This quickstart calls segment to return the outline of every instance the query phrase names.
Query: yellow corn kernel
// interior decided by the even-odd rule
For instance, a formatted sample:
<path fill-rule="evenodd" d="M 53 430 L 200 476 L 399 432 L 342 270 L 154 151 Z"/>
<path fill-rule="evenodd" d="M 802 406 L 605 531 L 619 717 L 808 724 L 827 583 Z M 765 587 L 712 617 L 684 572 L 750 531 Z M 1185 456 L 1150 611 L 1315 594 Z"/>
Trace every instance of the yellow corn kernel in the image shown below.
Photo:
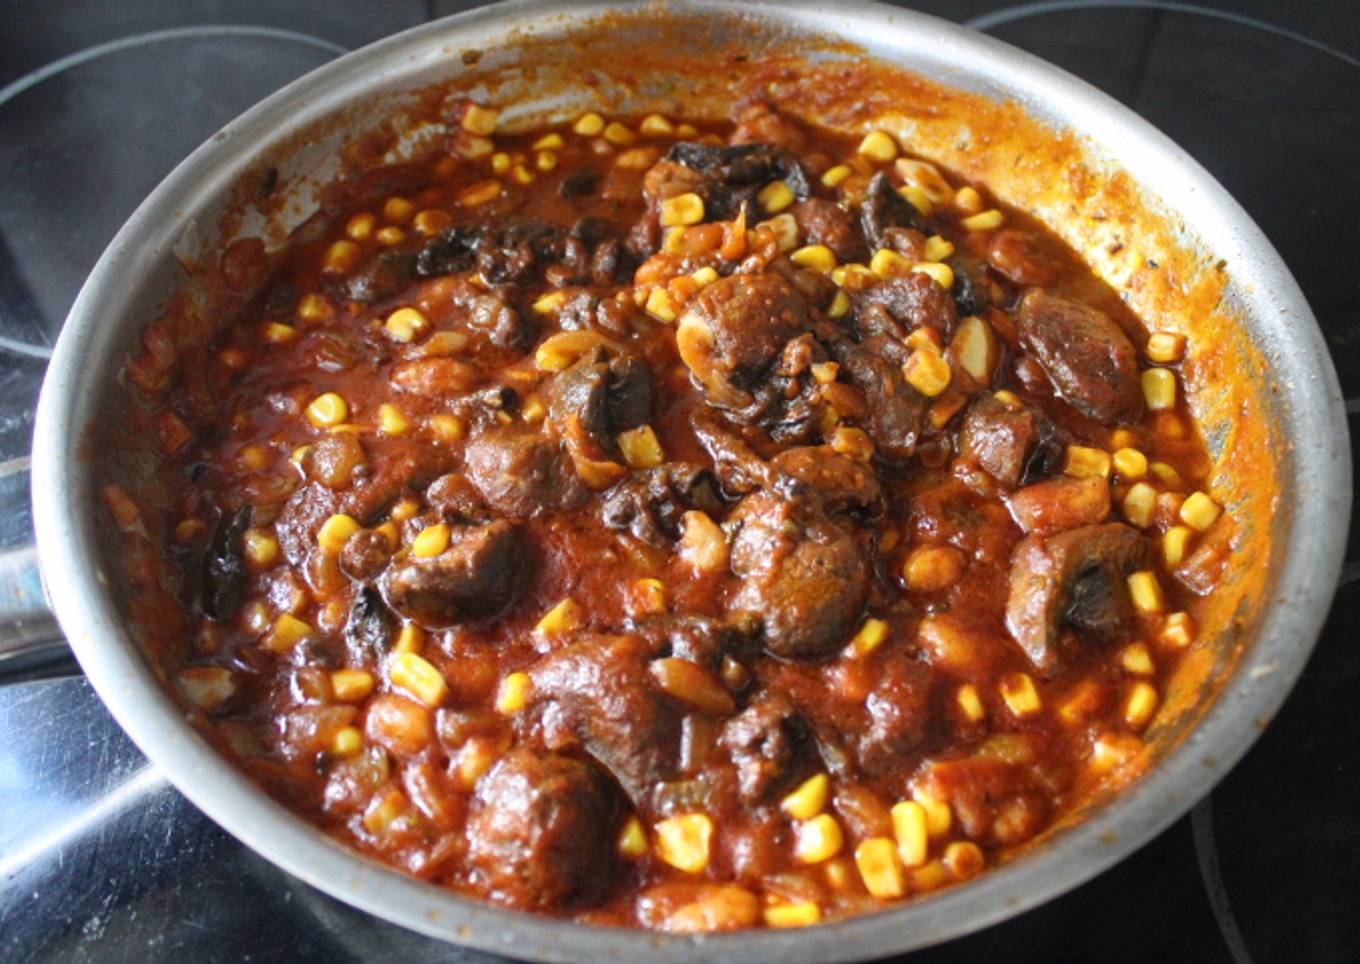
<path fill-rule="evenodd" d="M 388 199 L 384 204 L 383 215 L 388 222 L 394 224 L 405 224 L 411 220 L 417 209 L 415 204 L 406 198 L 395 196 Z"/>
<path fill-rule="evenodd" d="M 1140 570 L 1129 575 L 1127 579 L 1131 600 L 1138 611 L 1146 613 L 1159 613 L 1163 611 L 1164 603 L 1162 589 L 1155 573 L 1149 570 Z"/>
<path fill-rule="evenodd" d="M 705 214 L 705 207 L 703 199 L 697 193 L 687 192 L 663 200 L 660 209 L 660 222 L 663 227 L 685 226 L 697 224 L 703 221 Z"/>
<path fill-rule="evenodd" d="M 828 273 L 836 267 L 837 261 L 833 252 L 824 245 L 809 245 L 793 251 L 789 256 L 791 261 L 805 268 L 822 273 Z"/>
<path fill-rule="evenodd" d="M 494 133 L 499 116 L 499 110 L 483 107 L 474 103 L 469 103 L 464 112 L 461 123 L 462 128 L 476 135 L 489 136 Z"/>
<path fill-rule="evenodd" d="M 579 117 L 573 126 L 574 132 L 581 136 L 590 137 L 598 136 L 605 129 L 605 120 L 601 115 L 595 112 L 587 112 Z"/>
<path fill-rule="evenodd" d="M 934 328 L 923 326 L 912 331 L 903 342 L 910 350 L 926 349 L 936 354 L 943 352 L 943 344 L 939 334 Z"/>
<path fill-rule="evenodd" d="M 560 133 L 555 132 L 551 132 L 542 136 L 532 144 L 532 149 L 536 151 L 554 151 L 562 148 L 566 144 Z"/>
<path fill-rule="evenodd" d="M 1183 360 L 1186 340 L 1183 334 L 1158 331 L 1149 336 L 1146 347 L 1146 356 L 1150 361 L 1161 364 L 1173 364 Z"/>
<path fill-rule="evenodd" d="M 872 440 L 862 429 L 843 425 L 838 425 L 830 435 L 829 443 L 835 452 L 853 459 L 864 462 L 869 462 L 873 457 L 875 450 Z"/>
<path fill-rule="evenodd" d="M 663 115 L 653 113 L 645 117 L 639 124 L 639 132 L 644 136 L 669 136 L 675 133 L 674 125 Z"/>
<path fill-rule="evenodd" d="M 1137 449 L 1126 447 L 1117 449 L 1113 454 L 1112 463 L 1115 470 L 1121 477 L 1130 480 L 1140 479 L 1146 475 L 1148 468 L 1148 461 L 1145 455 Z"/>
<path fill-rule="evenodd" d="M 1124 428 L 1113 430 L 1110 437 L 1110 448 L 1115 449 L 1133 448 L 1138 445 L 1139 437 L 1135 431 Z"/>
<path fill-rule="evenodd" d="M 572 598 L 566 597 L 545 614 L 536 625 L 534 630 L 536 634 L 547 636 L 562 634 L 578 628 L 584 620 L 585 612 L 584 608 Z"/>
<path fill-rule="evenodd" d="M 886 621 L 874 618 L 868 618 L 848 644 L 850 649 L 856 656 L 865 656 L 877 649 L 888 637 L 890 626 Z"/>
<path fill-rule="evenodd" d="M 1144 371 L 1141 376 L 1141 383 L 1147 406 L 1153 411 L 1174 409 L 1176 401 L 1176 382 L 1174 372 L 1165 368 L 1151 368 Z"/>
<path fill-rule="evenodd" d="M 1153 675 L 1155 668 L 1148 647 L 1142 643 L 1133 643 L 1123 649 L 1119 654 L 1120 664 L 1125 671 L 1135 675 Z"/>
<path fill-rule="evenodd" d="M 1157 493 L 1151 486 L 1144 482 L 1138 482 L 1129 489 L 1124 498 L 1122 504 L 1125 517 L 1130 523 L 1141 528 L 1146 528 L 1151 524 L 1154 513 Z"/>
<path fill-rule="evenodd" d="M 423 646 L 425 637 L 424 630 L 417 624 L 410 622 L 405 622 L 402 627 L 393 646 L 393 653 L 418 653 Z"/>
<path fill-rule="evenodd" d="M 513 672 L 506 676 L 499 687 L 496 699 L 496 707 L 499 712 L 505 715 L 513 715 L 519 712 L 527 705 L 531 686 L 531 682 L 527 673 L 521 672 Z"/>
<path fill-rule="evenodd" d="M 362 748 L 363 739 L 361 731 L 357 727 L 351 726 L 345 726 L 336 732 L 332 739 L 330 751 L 334 756 L 345 758 L 357 755 Z"/>
<path fill-rule="evenodd" d="M 823 872 L 829 885 L 835 890 L 843 893 L 850 889 L 852 882 L 852 870 L 853 864 L 844 857 L 837 857 L 823 864 Z"/>
<path fill-rule="evenodd" d="M 844 834 L 839 824 L 831 814 L 822 813 L 799 824 L 796 830 L 795 855 L 803 863 L 818 863 L 831 858 L 841 851 L 844 843 Z"/>
<path fill-rule="evenodd" d="M 390 436 L 398 436 L 406 434 L 409 430 L 410 424 L 401 411 L 395 405 L 388 403 L 382 403 L 379 407 L 379 429 L 382 434 Z"/>
<path fill-rule="evenodd" d="M 536 175 L 523 164 L 516 164 L 513 168 L 511 174 L 513 180 L 521 186 L 526 186 L 532 184 L 536 179 Z"/>
<path fill-rule="evenodd" d="M 617 122 L 609 122 L 603 130 L 603 138 L 612 145 L 623 147 L 630 146 L 636 139 L 636 135 L 625 126 Z"/>
<path fill-rule="evenodd" d="M 363 700 L 372 692 L 375 682 L 371 673 L 360 669 L 342 669 L 330 673 L 330 679 L 333 693 L 336 699 L 345 702 L 354 702 Z"/>
<path fill-rule="evenodd" d="M 181 520 L 174 529 L 174 537 L 177 542 L 191 542 L 206 530 L 206 524 L 200 519 L 191 517 Z"/>
<path fill-rule="evenodd" d="M 776 214 L 788 208 L 794 201 L 796 196 L 791 188 L 783 180 L 776 180 L 764 186 L 757 194 L 757 200 L 765 212 L 772 214 Z"/>
<path fill-rule="evenodd" d="M 1014 715 L 1022 717 L 1037 713 L 1042 707 L 1042 701 L 1031 677 L 1024 672 L 1004 675 L 999 682 L 999 689 L 1002 697 L 1008 708 Z"/>
<path fill-rule="evenodd" d="M 334 514 L 325 520 L 318 531 L 317 538 L 318 545 L 324 550 L 331 553 L 339 553 L 353 535 L 360 531 L 361 526 L 354 518 L 345 514 Z"/>
<path fill-rule="evenodd" d="M 949 874 L 943 863 L 939 860 L 933 860 L 923 866 L 912 871 L 910 875 L 910 886 L 913 891 L 920 892 L 927 892 L 943 886 L 949 882 Z"/>
<path fill-rule="evenodd" d="M 616 439 L 626 464 L 632 469 L 649 469 L 660 465 L 664 460 L 664 453 L 657 437 L 650 425 L 643 425 L 637 428 L 620 433 Z"/>
<path fill-rule="evenodd" d="M 699 131 L 694 125 L 687 123 L 680 123 L 676 128 L 676 136 L 683 138 L 693 138 L 699 136 Z"/>
<path fill-rule="evenodd" d="M 1093 741 L 1090 762 L 1091 769 L 1098 774 L 1104 774 L 1124 765 L 1134 758 L 1143 749 L 1143 742 L 1138 737 L 1127 734 L 1106 732 L 1101 734 Z"/>
<path fill-rule="evenodd" d="M 457 754 L 456 774 L 459 782 L 464 789 L 473 790 L 477 782 L 494 764 L 501 750 L 491 739 L 483 737 L 473 737 L 466 742 Z"/>
<path fill-rule="evenodd" d="M 1193 641 L 1195 633 L 1194 625 L 1190 616 L 1184 612 L 1176 612 L 1168 615 L 1165 620 L 1161 631 L 1158 637 L 1159 642 L 1172 649 L 1180 649 L 1189 646 Z"/>
<path fill-rule="evenodd" d="M 964 218 L 961 223 L 964 228 L 970 231 L 979 231 L 990 230 L 1000 227 L 1003 222 L 1003 215 L 999 210 L 991 209 Z"/>
<path fill-rule="evenodd" d="M 352 269 L 357 263 L 362 253 L 358 245 L 348 240 L 338 240 L 331 244 L 323 257 L 322 271 L 329 274 L 342 274 Z"/>
<path fill-rule="evenodd" d="M 276 345 L 285 344 L 294 340 L 297 336 L 297 329 L 290 325 L 275 321 L 270 321 L 261 326 L 261 336 L 266 343 Z"/>
<path fill-rule="evenodd" d="M 937 351 L 922 347 L 914 351 L 902 368 L 903 377 L 925 397 L 937 397 L 951 384 L 952 372 L 948 360 Z"/>
<path fill-rule="evenodd" d="M 1184 558 L 1193 530 L 1185 526 L 1174 526 L 1163 535 L 1163 559 L 1168 568 L 1173 568 L 1180 565 Z"/>
<path fill-rule="evenodd" d="M 1222 510 L 1209 496 L 1202 492 L 1197 491 L 1188 496 L 1182 504 L 1179 511 L 1179 518 L 1192 529 L 1203 532 L 1209 528 L 1220 516 Z"/>
<path fill-rule="evenodd" d="M 757 228 L 764 227 L 774 233 L 780 252 L 790 252 L 798 247 L 799 237 L 799 228 L 796 220 L 790 213 L 783 213 L 759 223 Z"/>
<path fill-rule="evenodd" d="M 976 844 L 969 841 L 955 841 L 946 846 L 942 859 L 942 863 L 954 878 L 961 881 L 971 879 L 985 868 L 986 859 L 981 850 Z"/>
<path fill-rule="evenodd" d="M 424 334 L 429 329 L 429 322 L 425 315 L 417 309 L 409 307 L 403 307 L 392 312 L 387 318 L 384 324 L 384 328 L 388 336 L 399 343 L 409 343 Z"/>
<path fill-rule="evenodd" d="M 532 307 L 535 312 L 542 314 L 548 314 L 560 310 L 565 304 L 567 300 L 567 294 L 562 291 L 552 291 L 541 296 L 532 303 Z"/>
<path fill-rule="evenodd" d="M 494 142 L 489 138 L 465 133 L 457 138 L 454 149 L 461 157 L 470 160 L 477 160 L 492 155 L 495 150 Z"/>
<path fill-rule="evenodd" d="M 617 840 L 617 850 L 625 857 L 632 859 L 640 858 L 646 854 L 648 847 L 647 835 L 638 817 L 634 815 L 626 820 Z"/>
<path fill-rule="evenodd" d="M 662 321 L 669 323 L 674 322 L 678 316 L 678 311 L 666 289 L 659 285 L 651 288 L 644 306 L 647 312 Z"/>
<path fill-rule="evenodd" d="M 264 640 L 265 647 L 275 652 L 283 652 L 291 649 L 313 632 L 312 627 L 307 623 L 288 613 L 283 613 L 276 619 L 273 627 Z"/>
<path fill-rule="evenodd" d="M 334 310 L 326 298 L 314 293 L 309 293 L 301 298 L 296 309 L 297 316 L 302 320 L 308 322 L 316 322 L 325 320 L 331 317 Z"/>
<path fill-rule="evenodd" d="M 644 577 L 634 581 L 632 588 L 638 611 L 653 614 L 665 614 L 668 610 L 668 604 L 664 584 L 657 578 Z"/>
<path fill-rule="evenodd" d="M 696 874 L 703 872 L 709 864 L 713 823 L 707 815 L 700 813 L 689 813 L 665 819 L 657 823 L 654 828 L 659 858 L 666 863 L 684 872 Z"/>
<path fill-rule="evenodd" d="M 1156 689 L 1152 684 L 1145 682 L 1138 682 L 1131 688 L 1124 707 L 1124 716 L 1125 722 L 1134 727 L 1142 727 L 1150 720 L 1158 705 L 1159 697 Z"/>
<path fill-rule="evenodd" d="M 983 199 L 977 190 L 969 185 L 959 189 L 954 195 L 954 205 L 967 214 L 977 214 L 983 210 Z"/>
<path fill-rule="evenodd" d="M 952 812 L 948 803 L 931 797 L 918 788 L 912 791 L 912 799 L 925 809 L 928 835 L 932 838 L 942 836 L 948 833 L 952 824 Z"/>
<path fill-rule="evenodd" d="M 690 277 L 702 286 L 706 286 L 718 280 L 720 277 L 716 269 L 711 266 L 705 266 L 692 273 Z"/>
<path fill-rule="evenodd" d="M 906 867 L 917 867 L 925 863 L 928 855 L 929 836 L 926 810 L 918 801 L 899 801 L 891 809 L 891 818 L 899 857 Z"/>
<path fill-rule="evenodd" d="M 411 545 L 411 554 L 418 558 L 430 558 L 438 556 L 446 550 L 450 542 L 451 533 L 448 525 L 441 523 L 436 523 L 425 528 L 416 536 Z"/>
<path fill-rule="evenodd" d="M 875 130 L 866 135 L 857 148 L 857 153 L 872 161 L 880 163 L 886 163 L 895 159 L 899 153 L 898 144 L 891 134 L 880 130 Z"/>
<path fill-rule="evenodd" d="M 833 166 L 822 175 L 821 180 L 822 184 L 829 188 L 833 188 L 837 187 L 853 174 L 853 169 L 847 165 L 843 164 Z"/>
<path fill-rule="evenodd" d="M 427 420 L 427 425 L 432 434 L 438 439 L 445 442 L 455 442 L 460 440 L 465 432 L 465 426 L 461 418 L 457 416 L 446 414 L 431 415 Z"/>
<path fill-rule="evenodd" d="M 952 242 L 938 235 L 934 235 L 927 238 L 924 248 L 924 259 L 929 262 L 941 262 L 955 253 L 955 247 Z"/>
<path fill-rule="evenodd" d="M 364 815 L 362 821 L 365 829 L 374 834 L 382 833 L 407 809 L 408 801 L 405 795 L 397 790 L 391 790 L 380 798 L 377 798 Z"/>
<path fill-rule="evenodd" d="M 681 558 L 691 566 L 701 571 L 710 572 L 727 569 L 730 551 L 725 532 L 705 512 L 698 510 L 689 510 L 682 515 L 682 532 L 679 549 Z"/>
<path fill-rule="evenodd" d="M 941 288 L 949 289 L 953 286 L 955 279 L 953 269 L 947 264 L 931 262 L 918 262 L 912 266 L 912 271 L 930 276 Z"/>
<path fill-rule="evenodd" d="M 800 901 L 802 902 L 777 904 L 765 907 L 763 911 L 763 919 L 767 927 L 776 928 L 788 928 L 808 926 L 821 922 L 822 914 L 819 905 L 811 901 Z"/>
<path fill-rule="evenodd" d="M 262 569 L 268 568 L 276 563 L 280 556 L 280 549 L 277 539 L 268 531 L 256 528 L 250 528 L 243 534 L 243 548 L 247 559 L 255 566 Z"/>
<path fill-rule="evenodd" d="M 244 367 L 249 361 L 247 354 L 239 349 L 229 347 L 224 349 L 219 353 L 218 357 L 222 364 L 229 369 L 238 370 Z"/>
<path fill-rule="evenodd" d="M 1154 461 L 1149 464 L 1149 470 L 1160 482 L 1169 487 L 1178 489 L 1184 487 L 1184 481 L 1179 472 L 1172 466 L 1164 462 Z"/>
<path fill-rule="evenodd" d="M 965 718 L 972 722 L 980 722 L 986 717 L 986 710 L 976 686 L 970 683 L 960 686 L 955 695 L 956 702 Z"/>
<path fill-rule="evenodd" d="M 904 880 L 901 859 L 894 841 L 886 837 L 875 837 L 863 841 L 855 848 L 854 855 L 856 864 L 867 891 L 875 898 L 886 899 L 901 897 L 904 893 Z"/>
<path fill-rule="evenodd" d="M 1023 403 L 1013 392 L 1004 389 L 993 393 L 993 398 L 1000 402 L 1012 411 L 1017 411 L 1023 407 Z"/>
<path fill-rule="evenodd" d="M 416 229 L 423 235 L 428 237 L 437 234 L 451 226 L 453 219 L 450 213 L 441 209 L 431 208 L 423 210 L 416 214 L 413 222 Z"/>
<path fill-rule="evenodd" d="M 457 196 L 457 202 L 466 207 L 475 207 L 489 202 L 500 196 L 502 192 L 502 183 L 495 179 L 487 179 L 473 184 L 459 192 Z"/>
<path fill-rule="evenodd" d="M 404 498 L 396 503 L 391 509 L 389 514 L 391 519 L 397 522 L 404 522 L 414 517 L 419 510 L 420 506 L 418 502 L 411 498 Z"/>
<path fill-rule="evenodd" d="M 847 315 L 852 305 L 851 300 L 843 289 L 838 289 L 829 307 L 826 309 L 826 313 L 829 318 L 838 319 Z"/>
<path fill-rule="evenodd" d="M 122 488 L 114 483 L 105 486 L 102 492 L 108 509 L 121 529 L 128 532 L 142 525 L 138 506 Z"/>
<path fill-rule="evenodd" d="M 241 448 L 237 454 L 237 459 L 242 468 L 249 471 L 259 471 L 265 468 L 269 463 L 270 459 L 268 450 L 259 445 L 248 445 Z"/>
<path fill-rule="evenodd" d="M 550 172 L 556 168 L 558 163 L 558 156 L 555 152 L 549 151 L 538 151 L 535 156 L 535 166 L 538 171 L 546 173 Z"/>
<path fill-rule="evenodd" d="M 400 536 L 399 531 L 393 522 L 389 521 L 376 526 L 373 530 L 383 536 L 390 550 L 394 550 L 398 548 L 400 544 Z"/>
<path fill-rule="evenodd" d="M 379 229 L 375 234 L 375 239 L 381 244 L 388 246 L 399 244 L 406 239 L 406 233 L 399 227 L 393 226 L 386 226 Z"/>
<path fill-rule="evenodd" d="M 371 237 L 376 226 L 376 218 L 370 213 L 359 213 L 350 218 L 345 227 L 345 234 L 354 241 L 362 241 L 367 240 Z"/>
<path fill-rule="evenodd" d="M 334 392 L 326 392 L 316 397 L 309 405 L 306 411 L 307 416 L 312 425 L 319 428 L 328 428 L 344 423 L 349 414 L 349 406 L 343 397 Z"/>
<path fill-rule="evenodd" d="M 780 808 L 795 820 L 810 820 L 823 812 L 829 798 L 830 782 L 827 774 L 819 773 L 806 780 L 781 800 Z"/>
<path fill-rule="evenodd" d="M 504 152 L 496 152 L 491 159 L 491 168 L 493 173 L 498 176 L 503 176 L 509 172 L 512 165 L 512 161 L 510 155 Z"/>
<path fill-rule="evenodd" d="M 928 217 L 933 214 L 934 206 L 927 191 L 918 184 L 905 184 L 897 189 L 897 193 L 911 204 L 922 215 Z"/>
<path fill-rule="evenodd" d="M 448 690 L 447 683 L 441 672 L 432 664 L 416 653 L 404 652 L 393 655 L 388 664 L 388 677 L 392 684 L 405 690 L 430 707 L 436 707 L 443 702 Z"/>
<path fill-rule="evenodd" d="M 1069 445 L 1066 451 L 1064 470 L 1065 474 L 1078 478 L 1085 478 L 1097 476 L 1108 478 L 1111 470 L 1111 455 L 1102 449 L 1076 445 Z"/>
<path fill-rule="evenodd" d="M 967 561 L 958 550 L 948 546 L 923 546 L 912 550 L 903 564 L 903 577 L 908 589 L 918 592 L 937 592 L 955 584 L 962 574 Z"/>

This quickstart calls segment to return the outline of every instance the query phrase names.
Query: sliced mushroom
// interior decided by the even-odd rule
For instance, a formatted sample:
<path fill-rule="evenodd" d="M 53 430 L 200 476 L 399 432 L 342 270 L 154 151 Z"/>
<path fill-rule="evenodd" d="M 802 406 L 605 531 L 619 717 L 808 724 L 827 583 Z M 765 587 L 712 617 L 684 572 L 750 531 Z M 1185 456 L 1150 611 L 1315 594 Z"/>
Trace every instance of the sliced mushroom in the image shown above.
<path fill-rule="evenodd" d="M 1138 531 L 1119 523 L 1084 526 L 1052 536 L 1032 534 L 1020 542 L 1013 555 L 1006 618 L 1008 630 L 1036 667 L 1047 672 L 1062 667 L 1065 626 L 1082 639 L 1099 643 L 1116 641 L 1128 632 L 1134 617 L 1126 580 L 1128 575 L 1148 564 L 1151 549 Z"/>
<path fill-rule="evenodd" d="M 1061 397 L 1083 414 L 1103 423 L 1136 421 L 1142 415 L 1143 401 L 1137 368 L 1137 353 L 1132 343 L 1120 327 L 1101 311 L 1036 289 L 1026 293 L 1019 307 L 1019 335 L 1023 347 L 1037 358 Z"/>

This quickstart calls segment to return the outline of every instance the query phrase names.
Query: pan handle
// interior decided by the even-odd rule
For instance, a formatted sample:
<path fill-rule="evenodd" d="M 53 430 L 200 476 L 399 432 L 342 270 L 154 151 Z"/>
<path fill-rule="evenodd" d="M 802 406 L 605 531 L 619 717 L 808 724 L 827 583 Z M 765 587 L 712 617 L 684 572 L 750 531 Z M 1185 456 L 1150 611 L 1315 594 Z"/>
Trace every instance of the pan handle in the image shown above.
<path fill-rule="evenodd" d="M 41 577 L 36 546 L 28 544 L 0 553 L 0 679 L 69 654 L 69 649 L 51 611 Z"/>

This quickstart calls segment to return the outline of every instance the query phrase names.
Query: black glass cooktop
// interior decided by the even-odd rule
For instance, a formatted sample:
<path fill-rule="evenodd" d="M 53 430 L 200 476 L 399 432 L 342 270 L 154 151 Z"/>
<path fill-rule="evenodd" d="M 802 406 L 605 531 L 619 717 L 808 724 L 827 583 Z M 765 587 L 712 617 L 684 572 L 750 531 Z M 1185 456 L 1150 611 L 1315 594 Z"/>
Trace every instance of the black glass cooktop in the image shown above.
<path fill-rule="evenodd" d="M 0 355 L 0 554 L 28 541 L 27 462 L 34 402 L 50 346 L 82 278 L 122 219 L 177 161 L 230 118 L 277 87 L 347 49 L 474 4 L 421 0 L 360 3 L 347 0 L 169 0 L 40 4 L 0 1 Z M 81 678 L 74 675 L 0 686 L 0 961 L 489 961 L 486 957 L 421 938 L 347 908 L 284 874 L 228 837 L 170 787 L 126 739 Z M 1212 0 L 1204 5 L 1164 2 L 924 0 L 910 5 L 973 26 L 1067 68 L 1131 106 L 1205 163 L 1262 226 L 1297 276 L 1327 336 L 1351 411 L 1360 411 L 1360 11 L 1350 0 L 1287 4 L 1261 0 Z M 1360 959 L 1360 868 L 1360 653 L 1354 643 L 1360 612 L 1360 563 L 1349 565 L 1317 651 L 1283 711 L 1244 761 L 1187 817 L 1114 869 L 1036 911 L 909 959 L 950 962 L 1003 961 L 1340 961 Z M 1351 560 L 1360 556 L 1353 522 Z"/>

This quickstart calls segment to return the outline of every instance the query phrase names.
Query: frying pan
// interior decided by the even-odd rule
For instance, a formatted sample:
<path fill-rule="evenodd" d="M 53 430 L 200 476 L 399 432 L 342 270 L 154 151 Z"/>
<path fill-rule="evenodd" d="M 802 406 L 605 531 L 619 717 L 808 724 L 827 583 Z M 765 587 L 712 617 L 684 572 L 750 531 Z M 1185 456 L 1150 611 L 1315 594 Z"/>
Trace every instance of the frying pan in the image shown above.
<path fill-rule="evenodd" d="M 1086 84 L 1002 43 L 932 18 L 883 6 L 697 0 L 642 7 L 632 4 L 510 3 L 430 23 L 341 58 L 290 85 L 226 127 L 173 171 L 127 222 L 90 275 L 62 332 L 41 393 L 33 452 L 33 501 L 41 566 L 51 607 L 91 683 L 119 723 L 178 788 L 224 828 L 289 873 L 381 918 L 458 944 L 535 960 L 831 961 L 881 956 L 945 940 L 1022 912 L 1083 882 L 1140 846 L 1192 806 L 1242 755 L 1277 710 L 1308 657 L 1329 605 L 1341 562 L 1351 491 L 1347 431 L 1337 379 L 1310 309 L 1278 255 L 1243 211 L 1199 165 L 1145 122 Z M 759 931 L 692 937 L 593 927 L 473 902 L 362 857 L 295 816 L 256 787 L 201 735 L 196 714 L 175 695 L 164 664 L 147 656 L 149 633 L 133 614 L 126 539 L 103 506 L 101 491 L 112 481 L 151 504 L 155 441 L 131 428 L 147 401 L 126 376 L 151 321 L 174 318 L 173 343 L 181 349 L 210 339 L 224 303 L 216 256 L 234 238 L 257 236 L 273 247 L 310 214 L 345 145 L 375 145 L 394 157 L 421 150 L 433 132 L 412 121 L 441 85 L 505 107 L 503 124 L 524 125 L 596 108 L 617 114 L 657 110 L 719 116 L 752 83 L 806 119 L 856 130 L 885 127 L 920 153 L 1045 220 L 1152 326 L 1187 332 L 1192 352 L 1183 369 L 1189 398 L 1213 460 L 1212 491 L 1233 526 L 1231 566 L 1207 605 L 1199 639 L 1172 680 L 1141 757 L 1067 819 L 975 881 L 878 913 L 795 932 Z M 21 568 L 0 578 L 20 591 L 4 604 L 33 618 L 34 573 Z"/>

